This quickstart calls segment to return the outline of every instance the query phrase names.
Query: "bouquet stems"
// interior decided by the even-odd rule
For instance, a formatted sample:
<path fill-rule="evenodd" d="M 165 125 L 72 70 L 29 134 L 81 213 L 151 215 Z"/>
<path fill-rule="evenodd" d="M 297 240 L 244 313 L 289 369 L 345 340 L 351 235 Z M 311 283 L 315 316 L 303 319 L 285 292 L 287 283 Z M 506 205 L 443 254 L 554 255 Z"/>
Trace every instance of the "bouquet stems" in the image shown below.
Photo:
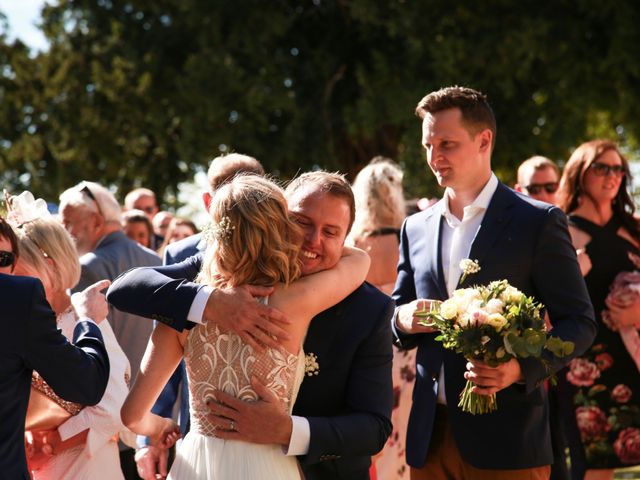
<path fill-rule="evenodd" d="M 489 413 L 497 410 L 497 402 L 495 394 L 487 395 L 480 395 L 471 391 L 474 384 L 471 380 L 467 380 L 465 387 L 460 396 L 460 400 L 458 406 L 465 412 L 473 414 L 472 415 Z"/>

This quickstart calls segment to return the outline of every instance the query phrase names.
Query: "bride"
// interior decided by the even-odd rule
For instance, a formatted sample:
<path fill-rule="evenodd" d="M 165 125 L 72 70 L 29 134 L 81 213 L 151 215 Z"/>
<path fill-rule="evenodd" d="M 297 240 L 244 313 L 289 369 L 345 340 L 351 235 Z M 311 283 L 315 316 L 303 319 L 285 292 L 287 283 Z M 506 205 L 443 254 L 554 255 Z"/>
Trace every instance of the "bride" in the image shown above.
<path fill-rule="evenodd" d="M 281 342 L 280 348 L 259 352 L 243 342 L 240 337 L 211 322 L 180 333 L 159 323 L 151 336 L 138 377 L 121 411 L 123 423 L 138 434 L 150 436 L 155 443 L 167 447 L 177 438 L 177 426 L 172 421 L 152 414 L 150 410 L 166 382 L 184 354 L 190 391 L 191 429 L 183 441 L 169 475 L 169 479 L 302 479 L 295 457 L 284 455 L 280 445 L 253 444 L 216 438 L 216 427 L 208 418 L 207 400 L 216 398 L 216 391 L 220 390 L 246 401 L 257 400 L 258 396 L 252 386 L 253 379 L 264 385 L 277 397 L 282 409 L 290 413 L 304 374 L 303 340 L 312 317 L 345 298 L 364 281 L 369 265 L 369 257 L 362 251 L 345 247 L 341 259 L 334 268 L 301 278 L 298 258 L 302 236 L 298 226 L 290 219 L 282 190 L 272 182 L 262 177 L 248 175 L 239 177 L 217 190 L 210 207 L 212 225 L 207 232 L 209 246 L 197 281 L 216 287 L 232 287 L 247 284 L 275 287 L 273 295 L 260 300 L 278 309 L 291 320 L 288 330 L 289 338 Z"/>

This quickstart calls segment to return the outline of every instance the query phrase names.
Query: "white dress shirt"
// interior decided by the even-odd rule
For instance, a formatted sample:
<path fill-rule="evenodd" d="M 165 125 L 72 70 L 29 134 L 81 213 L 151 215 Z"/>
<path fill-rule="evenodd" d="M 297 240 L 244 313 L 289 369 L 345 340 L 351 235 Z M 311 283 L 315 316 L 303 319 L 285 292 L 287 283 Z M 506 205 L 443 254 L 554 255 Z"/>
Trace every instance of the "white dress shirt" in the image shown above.
<path fill-rule="evenodd" d="M 446 190 L 443 199 L 445 208 L 442 214 L 445 220 L 442 224 L 441 253 L 442 264 L 447 290 L 449 296 L 457 289 L 462 272 L 459 265 L 461 260 L 469 258 L 471 247 L 479 230 L 486 211 L 499 183 L 497 177 L 492 173 L 490 178 L 474 201 L 463 209 L 463 216 L 461 220 L 451 213 L 449 205 L 449 198 Z M 437 398 L 438 403 L 446 404 L 446 397 L 444 389 L 444 366 L 442 366 L 439 374 Z"/>

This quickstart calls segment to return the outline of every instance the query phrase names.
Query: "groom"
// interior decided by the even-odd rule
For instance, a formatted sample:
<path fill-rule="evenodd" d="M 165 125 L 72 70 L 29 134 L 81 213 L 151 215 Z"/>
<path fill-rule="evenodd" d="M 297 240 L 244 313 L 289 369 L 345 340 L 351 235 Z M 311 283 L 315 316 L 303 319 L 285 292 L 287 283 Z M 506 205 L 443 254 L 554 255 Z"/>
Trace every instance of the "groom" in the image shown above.
<path fill-rule="evenodd" d="M 303 382 L 291 416 L 277 409 L 269 392 L 259 384 L 254 386 L 263 399 L 254 403 L 244 403 L 218 392 L 217 397 L 221 403 L 210 405 L 218 427 L 216 435 L 256 443 L 281 444 L 288 455 L 297 455 L 307 480 L 367 479 L 371 456 L 382 448 L 391 430 L 390 416 L 392 403 L 391 368 L 392 354 L 389 324 L 394 304 L 387 296 L 365 283 L 343 301 L 313 318 L 303 347 L 307 355 L 307 375 Z M 204 311 L 204 320 L 217 322 L 234 331 L 240 328 L 235 320 L 239 311 L 258 312 L 256 300 L 245 300 L 246 292 L 237 299 L 238 292 L 217 289 L 199 306 L 199 298 L 206 290 L 203 286 L 184 281 L 194 279 L 201 267 L 201 254 L 175 266 L 135 269 L 115 281 L 108 294 L 108 300 L 118 308 L 162 321 L 179 330 L 185 327 L 186 318 L 197 321 L 194 311 Z M 303 173 L 285 190 L 290 211 L 305 232 L 301 254 L 303 275 L 334 267 L 339 260 L 345 238 L 354 220 L 355 207 L 351 187 L 342 176 L 325 172 Z M 256 288 L 253 294 L 268 295 L 270 290 Z M 270 337 L 258 334 L 255 339 L 273 341 Z M 241 334 L 257 331 L 250 328 Z"/>
<path fill-rule="evenodd" d="M 549 433 L 547 396 L 542 384 L 546 374 L 544 366 L 538 359 L 512 360 L 494 368 L 444 349 L 431 328 L 419 325 L 415 313 L 429 307 L 430 301 L 447 299 L 458 286 L 480 285 L 503 279 L 545 305 L 553 327 L 552 334 L 575 344 L 574 356 L 580 355 L 592 343 L 596 330 L 593 311 L 568 233 L 564 213 L 552 206 L 517 194 L 499 182 L 491 170 L 490 160 L 496 133 L 495 117 L 483 94 L 470 88 L 450 87 L 428 94 L 419 102 L 416 112 L 422 120 L 422 141 L 428 165 L 445 191 L 442 199 L 429 209 L 408 218 L 402 228 L 397 282 L 393 296 L 398 306 L 393 324 L 397 344 L 403 348 L 417 348 L 417 374 L 407 436 L 407 457 L 412 479 L 547 479 L 553 458 Z M 497 393 L 498 412 L 476 416 L 461 412 L 456 403 L 467 379 L 476 383 L 476 393 L 486 395 Z M 466 258 L 479 261 L 480 270 L 460 283 L 460 261 Z M 554 372 L 567 364 L 572 357 L 546 358 Z"/>

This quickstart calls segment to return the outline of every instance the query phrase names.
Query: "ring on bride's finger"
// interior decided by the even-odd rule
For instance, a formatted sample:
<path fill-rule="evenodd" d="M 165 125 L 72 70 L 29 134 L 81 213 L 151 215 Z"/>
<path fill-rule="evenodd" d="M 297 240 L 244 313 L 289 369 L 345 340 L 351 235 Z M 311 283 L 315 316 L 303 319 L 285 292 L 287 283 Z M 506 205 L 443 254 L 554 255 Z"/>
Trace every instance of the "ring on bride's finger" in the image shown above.
<path fill-rule="evenodd" d="M 235 424 L 233 420 L 230 423 L 229 429 L 232 431 L 235 431 Z"/>

